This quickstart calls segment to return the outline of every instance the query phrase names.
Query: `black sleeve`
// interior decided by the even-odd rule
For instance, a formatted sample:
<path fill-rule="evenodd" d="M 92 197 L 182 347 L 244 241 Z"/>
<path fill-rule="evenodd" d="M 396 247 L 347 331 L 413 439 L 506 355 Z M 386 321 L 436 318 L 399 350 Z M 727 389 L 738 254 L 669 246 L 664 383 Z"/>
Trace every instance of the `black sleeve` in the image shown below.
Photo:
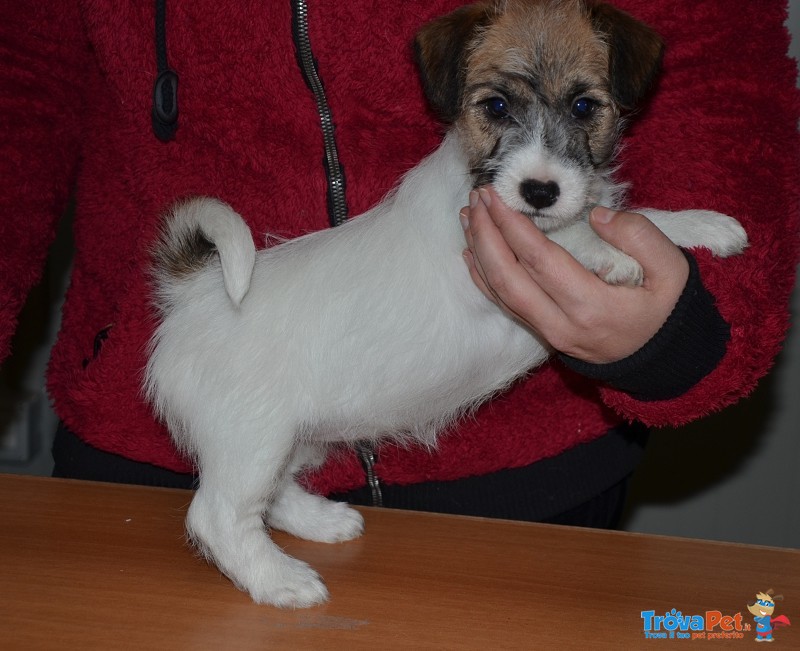
<path fill-rule="evenodd" d="M 689 252 L 684 250 L 690 269 L 686 285 L 670 315 L 658 332 L 639 350 L 627 358 L 607 364 L 591 364 L 563 354 L 558 355 L 567 367 L 585 376 L 605 383 L 643 401 L 665 400 L 680 396 L 691 388 L 714 369 L 725 354 L 730 335 L 730 327 L 719 314 L 714 298 L 703 286 L 695 259 Z"/>

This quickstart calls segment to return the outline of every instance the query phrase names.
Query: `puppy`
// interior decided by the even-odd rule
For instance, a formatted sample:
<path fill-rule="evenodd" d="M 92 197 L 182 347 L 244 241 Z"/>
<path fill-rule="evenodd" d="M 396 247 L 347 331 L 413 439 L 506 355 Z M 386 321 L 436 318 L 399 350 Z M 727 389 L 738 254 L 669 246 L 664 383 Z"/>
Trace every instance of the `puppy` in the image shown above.
<path fill-rule="evenodd" d="M 440 147 L 405 176 L 390 198 L 345 225 L 256 251 L 247 225 L 229 206 L 211 198 L 197 198 L 173 207 L 154 253 L 154 300 L 160 319 L 152 340 L 145 380 L 146 394 L 178 443 L 197 463 L 201 479 L 187 516 L 187 531 L 198 548 L 257 602 L 289 607 L 309 606 L 327 600 L 326 587 L 312 567 L 283 553 L 268 536 L 264 524 L 313 541 L 337 542 L 361 535 L 362 515 L 349 507 L 306 492 L 294 478 L 302 468 L 322 463 L 328 445 L 391 437 L 432 444 L 442 428 L 547 359 L 545 345 L 488 301 L 472 283 L 461 255 L 465 242 L 457 215 L 472 187 L 491 182 L 506 204 L 521 211 L 586 266 L 613 283 L 641 283 L 640 264 L 599 239 L 587 223 L 588 210 L 597 203 L 620 208 L 621 191 L 610 176 L 622 115 L 642 100 L 658 70 L 663 46 L 653 31 L 611 6 L 572 0 L 512 0 L 466 6 L 421 28 L 415 43 L 424 86 L 433 106 L 451 126 Z M 717 212 L 646 213 L 678 246 L 704 246 L 723 257 L 745 248 L 747 236 L 736 221 Z"/>

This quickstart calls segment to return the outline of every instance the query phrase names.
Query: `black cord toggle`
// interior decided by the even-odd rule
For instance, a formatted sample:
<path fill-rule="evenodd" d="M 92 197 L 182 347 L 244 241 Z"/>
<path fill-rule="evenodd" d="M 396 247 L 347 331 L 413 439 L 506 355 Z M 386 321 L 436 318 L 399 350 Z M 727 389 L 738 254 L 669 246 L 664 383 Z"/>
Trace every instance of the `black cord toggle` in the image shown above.
<path fill-rule="evenodd" d="M 155 43 L 157 70 L 158 74 L 153 89 L 152 124 L 155 135 L 164 143 L 174 139 L 178 124 L 178 103 L 177 98 L 178 74 L 168 66 L 166 32 L 166 0 L 155 0 Z"/>
<path fill-rule="evenodd" d="M 177 94 L 178 82 L 178 75 L 173 69 L 167 69 L 160 72 L 154 85 L 153 96 L 153 107 L 152 111 L 153 129 L 157 137 L 162 141 L 166 142 L 174 139 L 177 128 L 178 112 Z"/>

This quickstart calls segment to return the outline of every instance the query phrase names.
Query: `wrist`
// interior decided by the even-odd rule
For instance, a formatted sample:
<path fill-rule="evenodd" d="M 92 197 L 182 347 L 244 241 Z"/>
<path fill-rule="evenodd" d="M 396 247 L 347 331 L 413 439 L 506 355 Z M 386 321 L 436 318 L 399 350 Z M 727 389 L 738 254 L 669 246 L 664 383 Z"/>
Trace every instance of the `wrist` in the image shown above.
<path fill-rule="evenodd" d="M 695 259 L 690 252 L 683 250 L 689 265 L 689 274 L 684 288 L 675 306 L 665 322 L 652 338 L 636 352 L 618 361 L 604 364 L 589 363 L 561 353 L 560 358 L 567 367 L 587 377 L 604 382 L 641 400 L 650 401 L 671 399 L 681 395 L 690 389 L 714 369 L 725 354 L 730 336 L 730 326 L 720 315 L 713 297 L 703 285 Z"/>

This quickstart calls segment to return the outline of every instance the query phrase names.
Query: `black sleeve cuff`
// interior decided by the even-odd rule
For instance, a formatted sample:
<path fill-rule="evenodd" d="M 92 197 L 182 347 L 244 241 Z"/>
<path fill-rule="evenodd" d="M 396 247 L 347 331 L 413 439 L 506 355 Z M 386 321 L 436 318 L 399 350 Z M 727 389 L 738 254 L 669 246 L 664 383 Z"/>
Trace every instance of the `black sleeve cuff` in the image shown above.
<path fill-rule="evenodd" d="M 645 345 L 632 355 L 616 362 L 605 364 L 591 364 L 563 354 L 558 355 L 567 367 L 589 378 L 601 381 L 642 401 L 652 401 L 676 398 L 690 389 L 713 370 L 725 354 L 730 335 L 730 327 L 719 314 L 714 298 L 703 286 L 695 259 L 689 252 L 684 250 L 690 269 L 686 285 L 667 321 Z"/>

